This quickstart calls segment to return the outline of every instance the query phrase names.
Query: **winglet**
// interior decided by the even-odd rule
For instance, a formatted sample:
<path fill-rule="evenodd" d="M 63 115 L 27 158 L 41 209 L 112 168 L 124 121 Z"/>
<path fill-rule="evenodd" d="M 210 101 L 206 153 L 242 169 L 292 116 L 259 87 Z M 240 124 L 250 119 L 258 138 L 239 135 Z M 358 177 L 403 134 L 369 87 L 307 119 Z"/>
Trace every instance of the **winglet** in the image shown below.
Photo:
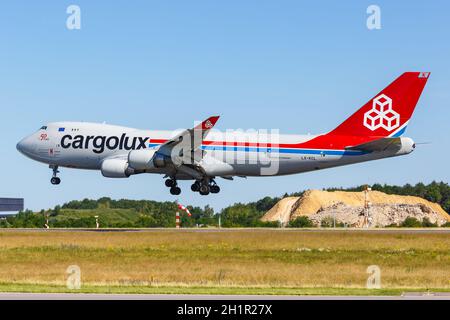
<path fill-rule="evenodd" d="M 202 123 L 196 126 L 195 129 L 207 130 L 212 129 L 217 121 L 218 121 L 219 117 L 220 116 L 212 116 L 210 117 L 202 122 Z"/>

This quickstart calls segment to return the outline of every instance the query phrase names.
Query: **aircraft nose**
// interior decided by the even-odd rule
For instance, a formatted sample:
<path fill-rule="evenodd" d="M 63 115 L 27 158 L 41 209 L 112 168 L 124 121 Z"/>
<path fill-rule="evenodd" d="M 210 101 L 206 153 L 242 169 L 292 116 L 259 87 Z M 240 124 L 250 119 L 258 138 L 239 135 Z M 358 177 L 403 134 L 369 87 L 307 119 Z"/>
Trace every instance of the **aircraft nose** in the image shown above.
<path fill-rule="evenodd" d="M 32 148 L 32 144 L 29 137 L 26 137 L 17 143 L 16 147 L 18 151 L 24 154 L 30 153 Z"/>
<path fill-rule="evenodd" d="M 16 149 L 21 152 L 24 146 L 24 144 L 23 140 L 22 140 L 18 142 L 16 146 Z"/>

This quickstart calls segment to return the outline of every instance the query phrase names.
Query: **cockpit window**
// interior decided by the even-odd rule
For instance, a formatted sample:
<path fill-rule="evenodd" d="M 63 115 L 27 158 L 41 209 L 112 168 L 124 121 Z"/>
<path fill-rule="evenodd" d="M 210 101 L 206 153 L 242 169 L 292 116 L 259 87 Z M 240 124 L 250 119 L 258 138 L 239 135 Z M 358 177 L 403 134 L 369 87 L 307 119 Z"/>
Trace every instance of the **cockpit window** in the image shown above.
<path fill-rule="evenodd" d="M 43 126 L 39 129 L 42 130 L 47 130 L 47 126 Z"/>

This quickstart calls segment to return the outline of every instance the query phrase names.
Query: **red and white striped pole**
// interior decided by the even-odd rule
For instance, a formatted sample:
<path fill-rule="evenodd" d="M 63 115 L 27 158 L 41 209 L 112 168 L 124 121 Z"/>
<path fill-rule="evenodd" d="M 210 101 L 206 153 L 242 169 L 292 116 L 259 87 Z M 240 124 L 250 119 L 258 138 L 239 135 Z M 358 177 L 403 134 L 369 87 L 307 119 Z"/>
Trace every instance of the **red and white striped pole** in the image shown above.
<path fill-rule="evenodd" d="M 178 211 L 176 213 L 176 228 L 179 229 L 180 227 L 180 215 Z"/>

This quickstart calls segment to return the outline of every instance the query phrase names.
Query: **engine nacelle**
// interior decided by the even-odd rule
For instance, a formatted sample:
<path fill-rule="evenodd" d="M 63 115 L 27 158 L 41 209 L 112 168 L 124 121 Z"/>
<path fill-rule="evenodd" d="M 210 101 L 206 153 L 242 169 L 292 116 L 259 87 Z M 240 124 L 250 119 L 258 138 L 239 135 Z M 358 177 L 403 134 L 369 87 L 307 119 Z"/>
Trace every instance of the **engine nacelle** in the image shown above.
<path fill-rule="evenodd" d="M 104 177 L 115 178 L 127 178 L 133 173 L 133 169 L 129 168 L 128 162 L 126 160 L 122 159 L 107 159 L 102 162 L 101 167 L 101 172 Z"/>
<path fill-rule="evenodd" d="M 155 165 L 155 161 L 154 161 L 156 150 L 149 150 L 144 149 L 140 150 L 134 150 L 129 152 L 128 156 L 128 160 L 129 166 L 136 170 L 142 170 L 158 168 Z"/>

